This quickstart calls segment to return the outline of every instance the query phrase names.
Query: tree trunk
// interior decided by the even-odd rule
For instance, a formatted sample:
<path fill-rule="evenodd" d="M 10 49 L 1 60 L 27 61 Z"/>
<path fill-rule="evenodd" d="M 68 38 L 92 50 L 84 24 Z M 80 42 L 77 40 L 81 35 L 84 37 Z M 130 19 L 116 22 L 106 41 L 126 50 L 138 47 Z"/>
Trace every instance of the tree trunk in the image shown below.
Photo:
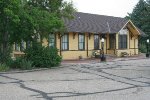
<path fill-rule="evenodd" d="M 3 63 L 7 62 L 7 60 L 10 54 L 9 49 L 8 36 L 8 32 L 5 32 L 3 35 L 1 46 L 1 60 L 0 58 L 1 61 L 0 62 Z"/>
<path fill-rule="evenodd" d="M 8 26 L 9 20 L 8 16 L 7 18 L 6 16 L 6 22 L 3 22 L 4 28 L 2 33 L 2 37 L 1 48 L 1 60 L 0 58 L 1 62 L 0 60 L 1 63 L 6 63 L 10 54 L 9 49 L 10 49 L 9 46 L 9 34 L 8 29 L 9 31 L 9 24 Z"/>

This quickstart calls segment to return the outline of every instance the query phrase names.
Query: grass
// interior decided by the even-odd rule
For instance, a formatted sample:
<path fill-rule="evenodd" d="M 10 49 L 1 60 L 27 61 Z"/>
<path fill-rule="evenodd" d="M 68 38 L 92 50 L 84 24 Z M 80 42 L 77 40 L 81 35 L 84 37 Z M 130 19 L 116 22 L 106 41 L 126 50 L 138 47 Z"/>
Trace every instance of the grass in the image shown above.
<path fill-rule="evenodd" d="M 5 64 L 1 64 L 0 62 L 0 72 L 4 72 L 9 70 L 10 68 Z"/>

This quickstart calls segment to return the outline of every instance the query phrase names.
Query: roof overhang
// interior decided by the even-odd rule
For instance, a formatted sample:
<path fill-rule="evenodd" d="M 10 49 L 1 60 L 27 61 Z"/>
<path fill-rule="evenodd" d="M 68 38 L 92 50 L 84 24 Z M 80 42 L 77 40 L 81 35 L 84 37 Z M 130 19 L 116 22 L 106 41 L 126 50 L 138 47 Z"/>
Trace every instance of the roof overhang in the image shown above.
<path fill-rule="evenodd" d="M 141 34 L 137 28 L 133 23 L 131 20 L 128 20 L 124 26 L 123 26 L 119 32 L 126 27 L 135 35 L 141 35 Z"/>

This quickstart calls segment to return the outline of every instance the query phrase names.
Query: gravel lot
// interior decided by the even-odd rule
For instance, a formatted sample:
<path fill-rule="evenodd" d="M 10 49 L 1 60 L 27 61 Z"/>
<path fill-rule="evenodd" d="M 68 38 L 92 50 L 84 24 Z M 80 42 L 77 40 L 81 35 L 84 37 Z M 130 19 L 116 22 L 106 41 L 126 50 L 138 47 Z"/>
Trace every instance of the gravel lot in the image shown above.
<path fill-rule="evenodd" d="M 96 63 L 92 62 L 83 64 L 64 64 L 59 68 L 43 70 L 30 72 L 18 72 L 0 73 L 0 100 L 149 100 L 150 98 L 150 59 L 127 60 L 123 61 L 119 60 L 111 61 L 113 62 Z"/>

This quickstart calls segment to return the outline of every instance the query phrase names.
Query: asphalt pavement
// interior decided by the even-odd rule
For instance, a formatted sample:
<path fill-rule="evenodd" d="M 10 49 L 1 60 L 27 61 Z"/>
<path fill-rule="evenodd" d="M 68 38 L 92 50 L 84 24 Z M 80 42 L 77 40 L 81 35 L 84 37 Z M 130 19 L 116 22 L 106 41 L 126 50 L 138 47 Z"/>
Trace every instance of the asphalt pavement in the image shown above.
<path fill-rule="evenodd" d="M 60 68 L 49 69 L 45 69 L 36 71 L 29 71 L 13 72 L 0 73 L 0 100 L 149 100 L 150 98 L 150 59 L 131 59 L 129 60 L 117 60 L 110 62 L 103 62 L 99 63 L 94 62 L 86 63 L 62 64 Z"/>

